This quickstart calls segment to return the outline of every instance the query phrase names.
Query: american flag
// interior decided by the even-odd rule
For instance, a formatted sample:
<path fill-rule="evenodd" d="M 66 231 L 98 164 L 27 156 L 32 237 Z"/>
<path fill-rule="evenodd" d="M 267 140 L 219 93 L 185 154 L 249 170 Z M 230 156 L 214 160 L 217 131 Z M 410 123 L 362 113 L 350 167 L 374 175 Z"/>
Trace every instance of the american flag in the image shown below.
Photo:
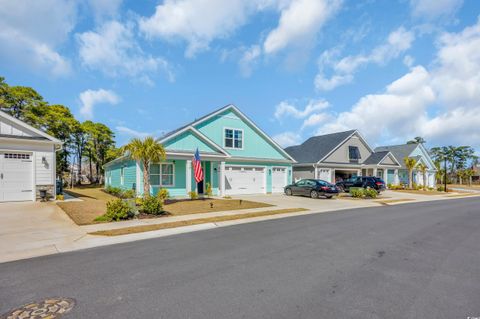
<path fill-rule="evenodd" d="M 204 179 L 204 176 L 203 171 L 201 165 L 201 161 L 199 152 L 197 147 L 197 149 L 194 155 L 193 159 L 194 177 L 196 182 L 198 183 Z"/>

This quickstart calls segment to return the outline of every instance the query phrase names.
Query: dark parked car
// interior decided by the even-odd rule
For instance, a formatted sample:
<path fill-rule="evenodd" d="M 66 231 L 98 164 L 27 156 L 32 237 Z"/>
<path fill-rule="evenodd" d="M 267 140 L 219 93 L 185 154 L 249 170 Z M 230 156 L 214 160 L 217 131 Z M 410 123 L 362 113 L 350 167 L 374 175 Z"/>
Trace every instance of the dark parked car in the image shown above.
<path fill-rule="evenodd" d="M 343 181 L 336 183 L 336 186 L 342 191 L 348 192 L 351 187 L 361 187 L 366 189 L 369 188 L 377 190 L 378 193 L 385 190 L 385 182 L 381 179 L 376 177 L 356 176 Z"/>
<path fill-rule="evenodd" d="M 295 183 L 288 185 L 284 189 L 286 195 L 297 195 L 308 196 L 312 198 L 318 198 L 321 196 L 328 198 L 332 198 L 333 196 L 337 196 L 339 192 L 338 188 L 334 185 L 322 180 L 310 179 L 302 179 Z"/>

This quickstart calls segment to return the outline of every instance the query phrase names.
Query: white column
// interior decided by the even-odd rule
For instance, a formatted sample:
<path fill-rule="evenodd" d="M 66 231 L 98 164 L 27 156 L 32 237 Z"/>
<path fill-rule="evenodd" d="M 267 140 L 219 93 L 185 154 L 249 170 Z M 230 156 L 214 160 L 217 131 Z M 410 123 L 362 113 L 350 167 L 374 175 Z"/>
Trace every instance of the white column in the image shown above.
<path fill-rule="evenodd" d="M 388 181 L 388 169 L 384 168 L 383 171 L 383 179 L 385 183 L 385 185 L 386 187 L 388 183 L 387 179 Z"/>
<path fill-rule="evenodd" d="M 362 171 L 363 170 L 359 169 L 357 171 L 357 176 L 362 176 Z"/>
<path fill-rule="evenodd" d="M 187 196 L 191 189 L 191 178 L 192 166 L 192 162 L 191 160 L 187 160 L 186 163 L 186 188 Z"/>
<path fill-rule="evenodd" d="M 136 161 L 136 187 L 135 191 L 137 196 L 141 194 L 141 190 L 143 190 L 143 186 L 141 182 L 142 171 L 140 163 L 140 161 Z"/>
<path fill-rule="evenodd" d="M 317 165 L 313 165 L 314 169 L 314 179 L 318 179 L 318 170 L 316 166 Z"/>
<path fill-rule="evenodd" d="M 399 174 L 398 169 L 395 169 L 394 174 L 394 185 L 399 185 L 400 183 L 399 178 Z"/>
<path fill-rule="evenodd" d="M 373 168 L 373 174 L 372 174 L 375 178 L 377 175 L 377 168 Z"/>
<path fill-rule="evenodd" d="M 219 174 L 219 180 L 220 192 L 220 196 L 225 196 L 225 163 L 223 160 L 221 163 L 220 161 Z"/>

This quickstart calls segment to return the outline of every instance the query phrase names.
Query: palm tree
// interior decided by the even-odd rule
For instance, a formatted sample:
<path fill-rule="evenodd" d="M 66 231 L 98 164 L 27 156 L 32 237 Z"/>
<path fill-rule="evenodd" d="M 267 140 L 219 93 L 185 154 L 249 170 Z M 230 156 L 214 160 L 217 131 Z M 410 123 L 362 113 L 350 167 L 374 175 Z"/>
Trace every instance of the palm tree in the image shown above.
<path fill-rule="evenodd" d="M 428 167 L 423 163 L 419 163 L 417 167 L 420 172 L 422 173 L 423 183 L 423 188 L 426 189 L 426 174 Z"/>
<path fill-rule="evenodd" d="M 412 174 L 413 176 L 413 170 L 417 163 L 416 159 L 414 158 L 409 157 L 405 157 L 404 160 L 405 165 L 408 170 L 409 180 L 409 188 L 412 189 L 413 187 Z"/>
<path fill-rule="evenodd" d="M 134 138 L 126 145 L 122 147 L 122 153 L 128 157 L 134 160 L 142 162 L 143 168 L 143 178 L 144 196 L 150 195 L 150 184 L 149 180 L 150 166 L 151 163 L 160 162 L 166 159 L 166 155 L 165 150 L 162 144 L 156 139 L 152 137 L 147 137 L 142 140 L 138 138 Z"/>

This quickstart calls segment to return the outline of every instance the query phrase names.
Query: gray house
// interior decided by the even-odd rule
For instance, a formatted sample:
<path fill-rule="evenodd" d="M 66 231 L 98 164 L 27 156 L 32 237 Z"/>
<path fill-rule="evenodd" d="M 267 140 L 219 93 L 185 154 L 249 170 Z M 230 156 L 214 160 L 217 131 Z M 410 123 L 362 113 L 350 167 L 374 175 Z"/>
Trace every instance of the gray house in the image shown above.
<path fill-rule="evenodd" d="M 435 175 L 437 170 L 435 165 L 428 152 L 422 144 L 400 144 L 402 145 L 385 146 L 377 147 L 374 152 L 390 152 L 398 159 L 401 166 L 397 174 L 398 181 L 392 184 L 400 184 L 398 183 L 407 184 L 408 182 L 408 171 L 405 165 L 404 160 L 405 157 L 410 157 L 416 159 L 416 165 L 412 174 L 412 181 L 419 185 L 425 185 L 431 187 L 436 187 L 436 180 Z M 427 167 L 427 170 L 424 177 L 422 172 L 416 168 L 422 163 Z M 393 171 L 387 174 L 393 174 Z"/>
<path fill-rule="evenodd" d="M 357 130 L 351 130 L 349 131 L 341 132 L 312 137 L 299 145 L 288 147 L 284 150 L 288 153 L 298 162 L 293 165 L 293 179 L 297 180 L 305 178 L 310 178 L 321 179 L 333 183 L 337 181 L 347 179 L 354 176 L 374 176 L 382 178 L 388 183 L 395 184 L 399 184 L 399 171 L 402 167 L 401 162 L 404 159 L 399 159 L 388 149 L 375 151 Z"/>

